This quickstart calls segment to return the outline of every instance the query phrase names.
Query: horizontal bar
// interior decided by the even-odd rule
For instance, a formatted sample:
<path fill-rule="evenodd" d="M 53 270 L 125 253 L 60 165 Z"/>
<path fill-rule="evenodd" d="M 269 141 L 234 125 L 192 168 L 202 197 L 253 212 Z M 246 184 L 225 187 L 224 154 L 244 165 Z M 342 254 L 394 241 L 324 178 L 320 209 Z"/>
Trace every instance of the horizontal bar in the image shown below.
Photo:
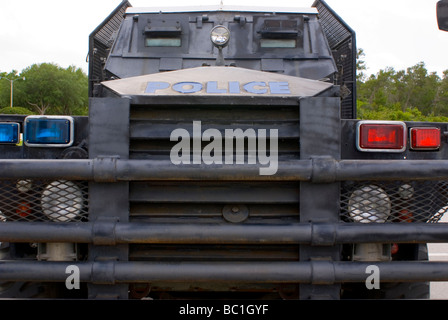
<path fill-rule="evenodd" d="M 368 180 L 398 180 L 402 179 L 407 180 L 444 180 L 448 178 L 448 160 L 343 160 L 336 163 L 336 181 L 342 181 L 353 180 L 357 181 Z"/>
<path fill-rule="evenodd" d="M 335 225 L 336 229 L 335 243 L 343 244 L 346 243 L 446 243 L 448 239 L 447 230 L 448 232 L 448 224 L 444 223 L 358 223 L 346 223 Z"/>
<path fill-rule="evenodd" d="M 147 180 L 171 180 L 175 181 L 184 180 L 196 180 L 243 181 L 249 180 L 258 181 L 307 181 L 311 180 L 312 164 L 311 160 L 302 160 L 280 161 L 276 164 L 277 170 L 274 175 L 260 175 L 260 169 L 268 167 L 268 165 L 236 164 L 210 165 L 203 164 L 175 165 L 169 161 L 153 160 L 149 161 L 145 160 L 131 160 L 127 161 L 117 161 L 117 179 L 126 181 Z"/>
<path fill-rule="evenodd" d="M 346 160 L 322 159 L 279 161 L 277 165 L 277 172 L 273 175 L 260 175 L 260 169 L 267 166 L 243 164 L 211 165 L 202 164 L 174 165 L 170 161 L 154 160 L 123 160 L 108 157 L 102 158 L 78 160 L 0 160 L 1 179 L 40 178 L 76 180 L 87 180 L 101 182 L 130 181 L 171 180 L 175 181 L 186 180 L 190 181 L 195 180 L 243 181 L 247 180 L 262 181 L 300 181 L 323 182 L 329 183 L 337 181 L 356 180 L 396 180 L 400 179 L 413 180 L 437 180 L 448 179 L 448 160 Z"/>
<path fill-rule="evenodd" d="M 73 160 L 20 160 L 0 160 L 0 179 L 41 178 L 51 179 L 84 180 L 103 182 L 130 181 L 173 180 L 173 181 L 192 180 L 198 181 L 203 180 L 240 181 L 250 180 L 269 181 L 307 181 L 311 179 L 312 165 L 311 161 L 306 160 L 288 161 L 280 161 L 275 175 L 260 175 L 260 169 L 267 166 L 244 164 L 212 165 L 201 164 L 195 165 L 174 165 L 171 161 L 151 160 L 121 160 L 114 158 L 95 158 L 97 159 Z"/>
<path fill-rule="evenodd" d="M 0 162 L 0 170 L 2 179 L 19 179 L 23 178 L 34 179 L 42 178 L 55 179 L 78 180 L 92 180 L 93 176 L 93 166 L 94 160 L 71 160 L 25 159 L 2 160 Z"/>
<path fill-rule="evenodd" d="M 109 228 L 111 234 L 107 235 L 102 234 L 101 241 L 111 245 L 123 243 L 170 244 L 295 244 L 309 241 L 311 237 L 311 225 L 242 225 L 192 224 L 171 224 L 135 223 L 125 223 L 119 222 Z M 96 237 L 95 233 L 96 227 L 100 222 L 94 223 L 43 223 L 21 222 L 5 222 L 0 224 L 0 242 L 49 242 L 96 243 Z M 110 239 L 105 240 L 108 235 Z"/>
<path fill-rule="evenodd" d="M 319 260 L 303 262 L 143 262 L 129 261 L 61 262 L 39 261 L 0 261 L 0 281 L 39 281 L 60 282 L 65 281 L 72 271 L 66 272 L 68 266 L 77 266 L 79 270 L 79 281 L 88 282 L 102 284 L 135 283 L 144 283 L 162 281 L 185 282 L 230 282 L 253 283 L 299 283 L 328 284 L 348 282 L 365 282 L 372 272 L 368 267 L 377 266 L 379 282 L 448 281 L 448 262 L 422 262 L 418 261 L 374 262 L 340 262 Z M 326 274 L 320 274 L 324 269 Z"/>
<path fill-rule="evenodd" d="M 342 223 L 335 224 L 327 223 L 303 223 L 279 225 L 235 224 L 169 224 L 108 222 L 106 227 L 99 228 L 101 222 L 70 223 L 1 222 L 0 227 L 0 242 L 35 242 L 39 243 L 52 242 L 87 243 L 108 245 L 138 243 L 143 244 L 277 244 L 290 245 L 305 244 L 319 246 L 329 246 L 348 243 L 448 243 L 448 224 L 398 223 L 372 224 Z M 105 228 L 110 231 L 104 235 Z"/>

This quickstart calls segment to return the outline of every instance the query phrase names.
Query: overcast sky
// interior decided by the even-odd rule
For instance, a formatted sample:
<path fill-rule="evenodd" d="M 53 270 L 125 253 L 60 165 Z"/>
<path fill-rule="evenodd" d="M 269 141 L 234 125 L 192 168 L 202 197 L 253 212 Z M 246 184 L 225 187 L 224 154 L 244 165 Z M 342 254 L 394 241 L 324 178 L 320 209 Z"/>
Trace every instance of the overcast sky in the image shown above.
<path fill-rule="evenodd" d="M 52 62 L 64 67 L 74 65 L 87 71 L 88 38 L 90 33 L 120 4 L 121 0 L 79 0 L 73 1 L 51 0 L 0 0 L 0 72 L 20 71 L 35 63 Z M 441 75 L 443 71 L 448 69 L 448 32 L 440 31 L 437 26 L 436 15 L 436 0 L 327 0 L 326 2 L 356 31 L 358 48 L 364 49 L 369 75 L 387 67 L 403 70 L 423 61 L 430 72 L 434 71 Z M 313 0 L 224 0 L 224 4 L 255 5 L 271 6 L 269 5 L 308 7 L 312 6 Z M 129 0 L 134 7 L 156 6 L 162 2 L 164 6 L 185 5 L 186 1 L 176 0 L 153 1 L 149 0 Z M 189 0 L 188 4 L 196 5 L 219 4 L 221 0 Z"/>

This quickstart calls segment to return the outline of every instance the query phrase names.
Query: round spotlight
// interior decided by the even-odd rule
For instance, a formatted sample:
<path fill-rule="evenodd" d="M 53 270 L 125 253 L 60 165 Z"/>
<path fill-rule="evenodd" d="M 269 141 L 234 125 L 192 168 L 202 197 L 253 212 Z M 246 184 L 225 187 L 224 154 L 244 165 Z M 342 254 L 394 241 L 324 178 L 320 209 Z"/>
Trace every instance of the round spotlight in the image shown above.
<path fill-rule="evenodd" d="M 45 187 L 42 193 L 41 200 L 41 204 L 43 212 L 48 218 L 56 222 L 67 222 L 75 219 L 80 216 L 83 206 L 83 197 L 81 189 L 74 182 L 70 181 L 58 180 L 60 181 L 54 181 Z"/>
<path fill-rule="evenodd" d="M 350 196 L 348 207 L 348 211 L 351 217 L 355 222 L 368 223 L 374 222 L 379 223 L 385 223 L 391 214 L 391 201 L 386 192 L 376 185 L 369 185 L 356 189 Z"/>
<path fill-rule="evenodd" d="M 230 31 L 224 26 L 218 25 L 220 26 L 216 26 L 211 30 L 211 34 L 210 37 L 213 44 L 217 47 L 225 47 L 228 43 L 230 39 Z"/>

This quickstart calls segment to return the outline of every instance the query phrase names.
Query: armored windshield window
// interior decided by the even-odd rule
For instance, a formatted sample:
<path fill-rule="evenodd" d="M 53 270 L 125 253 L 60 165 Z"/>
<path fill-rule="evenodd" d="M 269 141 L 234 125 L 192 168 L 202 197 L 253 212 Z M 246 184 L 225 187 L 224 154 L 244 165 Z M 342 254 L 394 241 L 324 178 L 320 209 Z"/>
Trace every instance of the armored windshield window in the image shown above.
<path fill-rule="evenodd" d="M 174 26 L 159 26 L 155 27 L 149 26 L 145 28 L 145 47 L 180 47 L 182 44 L 181 36 L 182 32 L 180 25 Z"/>
<path fill-rule="evenodd" d="M 262 48 L 294 48 L 298 45 L 296 39 L 260 39 L 260 44 Z"/>
<path fill-rule="evenodd" d="M 261 48 L 297 48 L 297 38 L 300 34 L 298 28 L 298 24 L 296 20 L 276 20 L 270 19 L 265 21 L 262 29 L 260 32 L 261 36 L 260 43 Z"/>

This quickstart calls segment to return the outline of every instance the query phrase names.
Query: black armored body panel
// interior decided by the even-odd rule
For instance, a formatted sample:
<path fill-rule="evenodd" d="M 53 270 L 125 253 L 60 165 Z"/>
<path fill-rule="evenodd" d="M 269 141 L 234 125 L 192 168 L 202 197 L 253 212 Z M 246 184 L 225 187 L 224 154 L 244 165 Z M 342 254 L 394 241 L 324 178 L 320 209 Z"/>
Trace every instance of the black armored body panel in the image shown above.
<path fill-rule="evenodd" d="M 315 1 L 311 8 L 194 7 L 172 8 L 134 8 L 125 0 L 90 36 L 89 69 L 89 117 L 51 116 L 1 116 L 0 205 L 0 297 L 36 297 L 105 299 L 178 298 L 273 298 L 290 299 L 391 298 L 429 298 L 428 281 L 448 281 L 448 264 L 428 262 L 427 242 L 448 242 L 447 226 L 439 221 L 448 209 L 448 124 L 392 121 L 360 121 L 356 119 L 356 47 L 354 31 L 323 1 Z"/>
<path fill-rule="evenodd" d="M 356 79 L 356 45 L 354 32 L 324 2 L 316 1 L 311 8 L 290 8 L 268 7 L 262 8 L 238 6 L 221 6 L 169 8 L 158 7 L 152 8 L 131 8 L 126 1 L 90 35 L 90 84 L 92 97 L 99 94 L 92 89 L 101 81 L 206 66 L 215 66 L 219 50 L 210 42 L 210 31 L 219 24 L 227 27 L 231 35 L 229 42 L 223 50 L 224 65 L 276 73 L 316 80 L 329 81 L 343 87 L 342 118 L 355 118 L 356 90 L 354 83 Z"/>

